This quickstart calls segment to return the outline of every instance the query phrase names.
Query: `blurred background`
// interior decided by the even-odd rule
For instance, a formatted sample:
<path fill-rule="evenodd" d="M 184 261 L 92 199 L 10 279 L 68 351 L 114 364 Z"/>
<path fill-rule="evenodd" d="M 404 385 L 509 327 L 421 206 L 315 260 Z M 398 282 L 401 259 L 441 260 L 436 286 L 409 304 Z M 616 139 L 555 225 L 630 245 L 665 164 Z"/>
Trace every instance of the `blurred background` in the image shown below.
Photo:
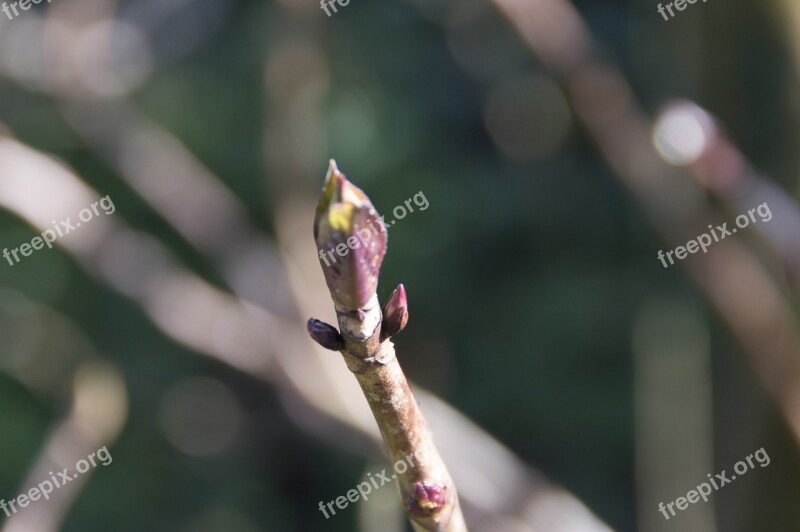
<path fill-rule="evenodd" d="M 408 0 L 385 3 L 354 0 L 329 16 L 312 0 L 51 0 L 10 18 L 0 13 L 0 248 L 14 249 L 108 195 L 115 208 L 13 265 L 0 260 L 0 494 L 7 501 L 106 444 L 113 459 L 7 519 L 0 513 L 0 532 L 101 531 L 409 531 L 393 485 L 327 519 L 318 509 L 389 465 L 365 400 L 340 357 L 311 343 L 304 330 L 309 316 L 336 322 L 310 233 L 314 208 L 330 157 L 390 220 L 393 208 L 422 191 L 431 205 L 392 227 L 378 295 L 383 303 L 400 281 L 409 290 L 410 326 L 395 339 L 396 350 L 459 490 L 471 531 L 792 531 L 800 529 L 800 304 L 800 160 L 797 149 L 800 120 L 800 5 L 794 0 L 698 2 L 664 22 L 653 0 Z M 665 270 L 656 252 L 670 250 L 766 201 L 774 215 Z M 667 521 L 657 509 L 763 447 L 772 460 Z"/>

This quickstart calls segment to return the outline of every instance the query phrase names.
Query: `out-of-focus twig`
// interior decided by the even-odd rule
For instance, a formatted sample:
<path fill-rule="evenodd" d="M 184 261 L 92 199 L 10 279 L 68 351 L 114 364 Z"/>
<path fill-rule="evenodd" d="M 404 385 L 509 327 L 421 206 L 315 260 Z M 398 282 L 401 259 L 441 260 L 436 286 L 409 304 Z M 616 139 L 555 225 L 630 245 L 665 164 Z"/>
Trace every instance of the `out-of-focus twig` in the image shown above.
<path fill-rule="evenodd" d="M 73 502 L 90 479 L 93 469 L 88 469 L 84 474 L 74 475 L 76 461 L 86 458 L 89 454 L 109 445 L 117 439 L 125 423 L 128 405 L 127 393 L 123 379 L 115 368 L 105 363 L 90 363 L 79 369 L 75 377 L 72 405 L 68 415 L 53 431 L 21 486 L 20 490 L 23 494 L 47 481 L 52 491 L 45 500 L 39 500 L 37 504 L 13 514 L 2 527 L 2 532 L 58 532 Z M 51 478 L 55 478 L 54 473 L 69 469 L 70 481 L 61 480 L 61 485 L 52 485 Z"/>
<path fill-rule="evenodd" d="M 598 57 L 596 44 L 577 10 L 565 0 L 491 0 L 515 28 L 533 53 L 563 85 L 577 116 L 609 165 L 668 245 L 676 247 L 704 232 L 709 223 L 719 219 L 708 215 L 715 210 L 704 199 L 699 187 L 688 179 L 685 172 L 671 167 L 661 159 L 650 141 L 653 125 L 636 101 L 629 84 L 618 70 Z M 740 241 L 727 239 L 716 244 L 713 252 L 684 260 L 687 273 L 714 306 L 745 349 L 764 387 L 781 409 L 796 440 L 800 445 L 800 341 L 796 317 L 778 286 L 753 253 Z"/>
<path fill-rule="evenodd" d="M 68 234 L 56 241 L 74 256 L 87 271 L 141 305 L 156 325 L 177 342 L 212 356 L 244 371 L 263 377 L 269 375 L 272 359 L 270 347 L 274 347 L 279 325 L 270 314 L 213 287 L 195 275 L 179 267 L 170 254 L 153 238 L 133 230 L 124 223 L 118 212 L 113 215 L 95 218 L 74 234 Z M 0 205 L 19 215 L 41 231 L 50 227 L 53 219 L 66 220 L 94 202 L 100 196 L 64 166 L 6 136 L 0 136 Z"/>
<path fill-rule="evenodd" d="M 794 199 L 776 183 L 762 175 L 752 166 L 745 156 L 725 133 L 720 121 L 694 102 L 681 100 L 668 103 L 657 120 L 654 137 L 678 156 L 681 152 L 680 163 L 686 166 L 697 183 L 710 192 L 724 204 L 732 215 L 744 214 L 760 204 L 766 203 L 772 217 L 776 218 L 774 223 L 760 223 L 752 225 L 752 230 L 760 234 L 780 261 L 796 287 L 800 289 L 800 207 Z"/>

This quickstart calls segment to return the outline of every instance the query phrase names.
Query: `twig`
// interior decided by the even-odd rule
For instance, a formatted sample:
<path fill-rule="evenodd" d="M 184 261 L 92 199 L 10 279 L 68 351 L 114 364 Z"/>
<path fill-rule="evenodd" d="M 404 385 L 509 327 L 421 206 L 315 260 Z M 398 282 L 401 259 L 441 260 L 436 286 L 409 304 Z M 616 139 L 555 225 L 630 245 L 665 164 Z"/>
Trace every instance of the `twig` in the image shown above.
<path fill-rule="evenodd" d="M 415 530 L 457 532 L 467 531 L 453 481 L 434 445 L 432 437 L 395 355 L 394 347 L 389 338 L 403 329 L 408 318 L 405 290 L 400 284 L 381 313 L 376 293 L 379 270 L 386 248 L 386 231 L 380 225 L 380 219 L 365 194 L 346 180 L 332 160 L 315 220 L 314 234 L 324 274 L 336 309 L 339 330 L 318 320 L 309 319 L 308 328 L 311 337 L 324 347 L 341 352 L 348 367 L 358 380 L 382 434 L 389 456 L 393 463 L 403 461 L 409 465 L 408 471 L 397 476 L 403 505 Z"/>
<path fill-rule="evenodd" d="M 89 233 L 80 232 L 75 240 L 60 240 L 56 242 L 94 281 L 133 301 L 170 340 L 230 366 L 250 376 L 273 384 L 294 407 L 287 410 L 301 428 L 329 441 L 351 441 L 366 436 L 371 440 L 379 437 L 370 420 L 347 408 L 356 383 L 336 381 L 338 373 L 326 373 L 327 363 L 307 346 L 308 336 L 292 321 L 284 320 L 208 285 L 182 265 L 157 238 L 131 229 L 120 211 L 111 218 L 97 218 L 92 223 L 106 226 L 104 238 L 91 238 Z M 470 513 L 484 529 L 496 529 L 493 523 L 523 522 L 533 530 L 610 532 L 609 528 L 585 507 L 575 496 L 548 481 L 539 471 L 529 467 L 500 443 L 438 397 L 415 386 L 416 395 L 426 404 L 426 416 L 437 428 L 437 442 L 452 467 L 456 463 L 461 500 L 469 505 Z M 50 226 L 51 219 L 73 214 L 98 196 L 74 170 L 11 138 L 0 137 L 0 206 L 42 231 Z M 279 226 L 290 256 L 302 263 L 311 258 L 297 236 L 306 231 L 307 221 L 300 223 L 290 208 Z M 295 278 L 287 277 L 304 309 L 310 300 L 317 301 L 317 292 L 311 294 L 310 274 L 304 270 Z M 56 213 L 51 205 L 34 200 L 43 189 L 65 202 Z M 196 327 L 197 319 L 215 326 Z M 316 375 L 312 384 L 309 372 Z"/>

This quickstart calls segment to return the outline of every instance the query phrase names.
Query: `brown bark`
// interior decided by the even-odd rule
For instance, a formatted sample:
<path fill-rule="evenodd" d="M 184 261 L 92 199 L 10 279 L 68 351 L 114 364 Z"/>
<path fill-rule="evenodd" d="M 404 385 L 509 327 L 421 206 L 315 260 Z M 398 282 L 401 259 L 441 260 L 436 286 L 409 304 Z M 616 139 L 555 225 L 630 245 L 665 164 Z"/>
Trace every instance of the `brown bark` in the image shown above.
<path fill-rule="evenodd" d="M 465 532 L 467 528 L 460 508 L 455 486 L 443 461 L 435 447 L 432 437 L 397 359 L 392 342 L 388 339 L 380 343 L 381 322 L 382 318 L 376 295 L 365 308 L 356 311 L 336 310 L 344 346 L 341 352 L 348 367 L 358 380 L 381 432 L 392 464 L 404 463 L 409 467 L 403 472 L 395 472 L 404 508 L 416 530 L 451 532 Z"/>

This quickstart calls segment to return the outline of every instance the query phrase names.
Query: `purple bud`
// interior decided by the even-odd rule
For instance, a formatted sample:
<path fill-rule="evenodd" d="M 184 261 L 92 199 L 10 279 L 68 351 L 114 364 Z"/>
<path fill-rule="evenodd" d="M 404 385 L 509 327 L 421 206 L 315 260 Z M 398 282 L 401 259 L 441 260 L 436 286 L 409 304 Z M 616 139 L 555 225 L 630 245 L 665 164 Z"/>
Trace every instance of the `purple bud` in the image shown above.
<path fill-rule="evenodd" d="M 424 481 L 422 482 L 417 482 L 412 485 L 411 492 L 409 499 L 409 505 L 412 512 L 425 515 L 430 515 L 439 511 L 444 507 L 447 502 L 447 488 L 436 484 L 430 481 Z"/>
<path fill-rule="evenodd" d="M 409 319 L 407 297 L 406 292 L 403 284 L 399 284 L 390 297 L 383 310 L 383 318 L 380 341 L 382 341 L 395 335 L 402 331 L 406 326 Z"/>
<path fill-rule="evenodd" d="M 339 332 L 332 326 L 324 322 L 311 318 L 307 323 L 307 329 L 312 339 L 325 348 L 334 351 L 339 351 L 344 349 L 344 342 Z"/>
<path fill-rule="evenodd" d="M 314 225 L 314 235 L 324 276 L 333 300 L 341 309 L 356 310 L 365 306 L 376 292 L 380 267 L 387 248 L 387 233 L 378 214 L 367 196 L 359 189 L 350 183 L 331 160 L 322 196 L 316 210 Z"/>

